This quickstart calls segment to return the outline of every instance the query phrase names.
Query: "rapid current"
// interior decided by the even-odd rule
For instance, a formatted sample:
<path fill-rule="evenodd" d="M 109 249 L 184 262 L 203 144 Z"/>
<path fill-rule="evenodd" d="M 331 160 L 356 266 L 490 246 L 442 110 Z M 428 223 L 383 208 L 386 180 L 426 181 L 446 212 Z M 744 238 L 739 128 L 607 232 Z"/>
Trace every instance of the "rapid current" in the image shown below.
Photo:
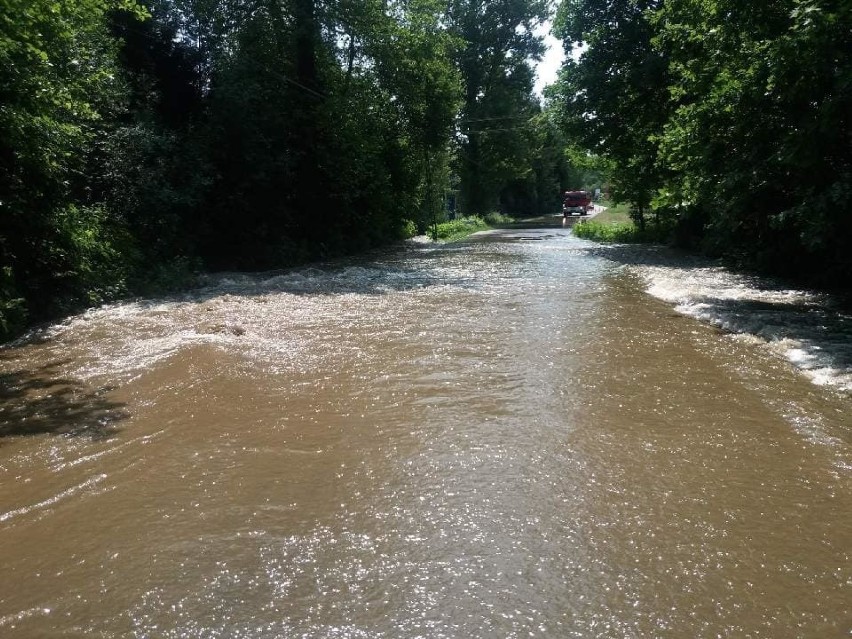
<path fill-rule="evenodd" d="M 412 244 L 359 259 L 273 273 L 211 275 L 202 287 L 175 298 L 137 301 L 96 309 L 34 333 L 0 352 L 0 637 L 276 638 L 765 637 L 850 637 L 852 619 L 852 320 L 826 296 L 732 273 L 720 266 L 649 247 L 601 246 L 574 238 L 567 229 L 488 232 L 456 245 Z"/>

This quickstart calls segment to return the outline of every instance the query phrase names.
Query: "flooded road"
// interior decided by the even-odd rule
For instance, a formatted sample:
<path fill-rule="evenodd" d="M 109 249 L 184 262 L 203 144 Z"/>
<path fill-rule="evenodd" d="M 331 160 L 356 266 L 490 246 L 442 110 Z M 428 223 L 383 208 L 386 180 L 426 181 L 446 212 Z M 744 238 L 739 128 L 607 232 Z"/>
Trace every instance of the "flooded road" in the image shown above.
<path fill-rule="evenodd" d="M 11 637 L 324 638 L 429 637 L 848 637 L 852 631 L 852 404 L 849 392 L 849 319 L 817 296 L 740 278 L 712 265 L 692 263 L 657 249 L 595 246 L 559 229 L 499 232 L 454 246 L 412 246 L 359 261 L 278 273 L 220 276 L 180 299 L 120 305 L 89 312 L 0 353 L 0 636 Z"/>

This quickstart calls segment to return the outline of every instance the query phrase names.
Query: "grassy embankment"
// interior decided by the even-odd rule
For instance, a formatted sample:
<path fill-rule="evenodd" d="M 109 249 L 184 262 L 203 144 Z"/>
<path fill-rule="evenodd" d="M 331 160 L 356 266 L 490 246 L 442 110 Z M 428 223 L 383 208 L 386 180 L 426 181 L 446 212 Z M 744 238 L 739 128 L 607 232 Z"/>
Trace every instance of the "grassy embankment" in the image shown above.
<path fill-rule="evenodd" d="M 490 213 L 484 217 L 474 216 L 466 217 L 437 224 L 433 238 L 443 242 L 452 242 L 461 240 L 475 232 L 506 225 L 513 222 L 512 218 L 496 213 Z M 433 229 L 429 228 L 429 234 L 433 235 Z"/>
<path fill-rule="evenodd" d="M 602 203 L 607 209 L 590 220 L 575 224 L 573 228 L 575 236 L 600 242 L 625 243 L 670 243 L 674 229 L 672 221 L 657 216 L 652 213 L 647 215 L 644 231 L 635 225 L 630 216 L 628 204 L 622 204 L 614 205 L 606 201 Z"/>
<path fill-rule="evenodd" d="M 600 203 L 607 208 L 590 220 L 581 221 L 573 226 L 573 232 L 575 236 L 594 241 L 620 243 L 640 242 L 645 240 L 642 235 L 629 216 L 629 208 L 627 204 L 621 204 L 615 205 L 606 201 Z"/>

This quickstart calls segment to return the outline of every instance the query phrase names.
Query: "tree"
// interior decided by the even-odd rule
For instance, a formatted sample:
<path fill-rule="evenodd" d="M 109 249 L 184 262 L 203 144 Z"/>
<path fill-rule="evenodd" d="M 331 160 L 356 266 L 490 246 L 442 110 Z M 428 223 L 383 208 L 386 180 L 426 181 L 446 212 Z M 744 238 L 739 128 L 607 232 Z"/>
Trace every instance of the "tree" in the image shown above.
<path fill-rule="evenodd" d="M 617 195 L 629 200 L 640 213 L 649 206 L 675 220 L 678 241 L 700 245 L 711 253 L 735 258 L 738 262 L 789 275 L 805 274 L 824 283 L 845 281 L 852 272 L 848 246 L 852 231 L 852 218 L 844 212 L 852 187 L 852 115 L 852 31 L 852 4 L 843 0 L 778 0 L 757 4 L 740 0 L 587 0 L 562 3 L 557 27 L 567 43 L 582 41 L 590 46 L 579 61 L 566 64 L 556 93 L 563 106 L 565 127 L 608 160 Z"/>
<path fill-rule="evenodd" d="M 420 0 L 408 4 L 400 20 L 390 24 L 382 37 L 373 46 L 379 80 L 392 96 L 406 144 L 411 150 L 419 179 L 418 195 L 420 215 L 418 221 L 421 228 L 435 221 L 442 203 L 442 195 L 448 184 L 449 143 L 453 124 L 458 111 L 461 94 L 460 78 L 452 58 L 461 43 L 442 26 L 443 12 L 442 3 L 435 0 Z"/>
<path fill-rule="evenodd" d="M 204 118 L 203 60 L 199 51 L 182 38 L 178 19 L 170 13 L 171 3 L 158 0 L 147 3 L 148 16 L 126 11 L 110 12 L 110 29 L 120 44 L 117 57 L 126 87 L 126 107 L 102 126 L 98 143 L 100 153 L 89 170 L 94 200 L 102 202 L 126 227 L 135 240 L 140 261 L 146 264 L 167 264 L 174 259 L 187 257 L 194 252 L 194 230 L 210 179 L 210 172 L 198 134 Z"/>
<path fill-rule="evenodd" d="M 118 258 L 123 235 L 110 214 L 88 197 L 85 167 L 102 120 L 121 108 L 123 93 L 115 62 L 115 42 L 108 33 L 106 15 L 110 9 L 140 10 L 129 0 L 80 0 L 76 2 L 57 2 L 50 0 L 1 0 L 0 5 L 0 147 L 0 311 L 0 333 L 14 330 L 28 313 L 35 320 L 63 309 L 56 299 L 96 302 L 121 291 L 125 274 Z"/>
<path fill-rule="evenodd" d="M 654 46 L 655 31 L 651 21 L 652 13 L 662 3 L 658 0 L 581 0 L 561 3 L 553 28 L 569 51 L 576 42 L 588 47 L 577 62 L 568 56 L 552 95 L 562 108 L 563 123 L 569 135 L 606 160 L 611 169 L 612 193 L 616 200 L 627 201 L 632 205 L 638 225 L 644 226 L 645 214 L 664 178 L 657 157 L 656 139 L 662 132 L 669 110 L 667 55 Z"/>
<path fill-rule="evenodd" d="M 478 0 L 450 0 L 447 17 L 452 32 L 463 43 L 456 57 L 464 88 L 464 94 L 458 133 L 459 164 L 462 206 L 467 213 L 485 214 L 499 206 L 501 193 L 517 180 L 525 178 L 529 171 L 528 120 L 538 112 L 538 102 L 532 94 L 534 76 L 529 60 L 540 59 L 543 49 L 541 38 L 533 35 L 533 29 L 547 17 L 547 3 L 541 0 L 500 0 L 493 2 Z"/>
<path fill-rule="evenodd" d="M 700 3 L 688 0 L 670 0 L 656 14 L 657 46 L 670 52 L 672 96 L 676 103 L 659 144 L 663 160 L 674 169 L 671 184 L 707 223 L 709 245 L 715 253 L 735 253 L 742 261 L 789 274 L 808 270 L 827 282 L 849 273 L 848 244 L 852 231 L 845 204 L 850 193 L 852 87 L 850 65 L 852 9 L 848 2 L 779 0 L 758 5 L 731 0 Z"/>

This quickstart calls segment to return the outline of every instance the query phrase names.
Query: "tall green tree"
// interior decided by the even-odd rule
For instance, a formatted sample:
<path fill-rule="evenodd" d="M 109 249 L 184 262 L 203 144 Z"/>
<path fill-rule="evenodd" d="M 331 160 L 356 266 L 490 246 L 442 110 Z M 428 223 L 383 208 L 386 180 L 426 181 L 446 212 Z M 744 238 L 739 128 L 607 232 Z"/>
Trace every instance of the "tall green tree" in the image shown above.
<path fill-rule="evenodd" d="M 295 0 L 262 4 L 223 39 L 229 45 L 216 56 L 210 84 L 210 146 L 216 177 L 202 232 L 204 257 L 221 266 L 256 267 L 343 253 L 378 244 L 397 235 L 404 219 L 422 217 L 427 201 L 441 191 L 435 184 L 445 173 L 447 140 L 457 106 L 458 82 L 451 60 L 452 41 L 442 24 L 439 3 L 429 0 L 402 3 Z"/>
<path fill-rule="evenodd" d="M 585 0 L 562 3 L 557 26 L 566 43 L 585 42 L 589 47 L 577 62 L 567 62 L 556 94 L 564 109 L 566 128 L 608 161 L 617 195 L 632 202 L 640 213 L 650 207 L 675 219 L 678 238 L 749 265 L 791 275 L 805 275 L 824 283 L 844 283 L 852 273 L 848 248 L 852 235 L 852 217 L 845 212 L 852 187 L 852 134 L 849 127 L 852 114 L 852 4 L 845 0 L 775 0 L 758 4 L 739 0 Z"/>
<path fill-rule="evenodd" d="M 459 168 L 463 211 L 473 214 L 484 214 L 499 207 L 502 192 L 519 179 L 523 179 L 530 169 L 529 121 L 539 110 L 538 101 L 532 93 L 534 78 L 531 62 L 540 58 L 543 52 L 542 39 L 532 32 L 548 16 L 548 4 L 543 0 L 450 0 L 446 17 L 453 32 L 462 43 L 457 55 L 457 62 L 464 88 L 463 101 L 458 129 Z"/>
<path fill-rule="evenodd" d="M 211 177 L 200 134 L 205 115 L 202 73 L 203 59 L 199 51 L 182 37 L 180 22 L 171 13 L 170 3 L 157 0 L 146 2 L 147 17 L 127 11 L 113 11 L 110 15 L 111 31 L 119 40 L 118 59 L 127 93 L 126 108 L 115 115 L 102 132 L 97 165 L 90 167 L 93 195 L 122 222 L 135 240 L 139 260 L 146 264 L 167 264 L 176 259 L 187 259 L 195 249 L 194 228 Z"/>
<path fill-rule="evenodd" d="M 413 190 L 399 188 L 399 194 L 407 192 L 416 199 L 410 202 L 412 217 L 417 219 L 421 228 L 433 222 L 442 211 L 443 195 L 449 185 L 450 140 L 461 97 L 460 77 L 452 59 L 461 44 L 444 25 L 444 4 L 435 0 L 417 0 L 399 6 L 401 10 L 370 48 L 377 63 L 377 78 L 391 97 L 402 134 L 400 140 L 409 151 L 411 166 L 418 186 Z"/>
<path fill-rule="evenodd" d="M 850 189 L 850 165 L 852 161 L 852 72 L 849 65 L 852 54 L 852 6 L 849 2 L 778 0 L 757 5 L 729 0 L 701 3 L 688 0 L 670 0 L 656 13 L 657 47 L 669 52 L 674 109 L 659 143 L 664 162 L 673 168 L 671 190 L 707 223 L 708 241 L 716 252 L 736 253 L 745 261 L 789 273 L 799 270 L 823 273 L 827 280 L 849 271 L 848 244 L 852 236 L 852 217 L 845 213 Z"/>
<path fill-rule="evenodd" d="M 656 33 L 652 22 L 653 12 L 662 4 L 661 0 L 581 0 L 563 2 L 557 12 L 554 29 L 569 52 L 575 44 L 588 47 L 577 61 L 568 55 L 553 94 L 562 109 L 563 122 L 570 137 L 607 161 L 611 169 L 611 188 L 616 199 L 630 202 L 640 225 L 644 224 L 644 216 L 663 180 L 663 172 L 657 160 L 656 138 L 661 134 L 670 109 L 667 55 L 652 44 Z"/>
<path fill-rule="evenodd" d="M 594 178 L 585 171 L 577 160 L 577 154 L 573 153 L 568 139 L 559 126 L 558 114 L 554 109 L 544 108 L 526 123 L 526 170 L 517 174 L 501 191 L 501 207 L 505 213 L 515 216 L 545 215 L 560 212 L 562 204 L 562 193 L 567 190 L 585 188 Z"/>

